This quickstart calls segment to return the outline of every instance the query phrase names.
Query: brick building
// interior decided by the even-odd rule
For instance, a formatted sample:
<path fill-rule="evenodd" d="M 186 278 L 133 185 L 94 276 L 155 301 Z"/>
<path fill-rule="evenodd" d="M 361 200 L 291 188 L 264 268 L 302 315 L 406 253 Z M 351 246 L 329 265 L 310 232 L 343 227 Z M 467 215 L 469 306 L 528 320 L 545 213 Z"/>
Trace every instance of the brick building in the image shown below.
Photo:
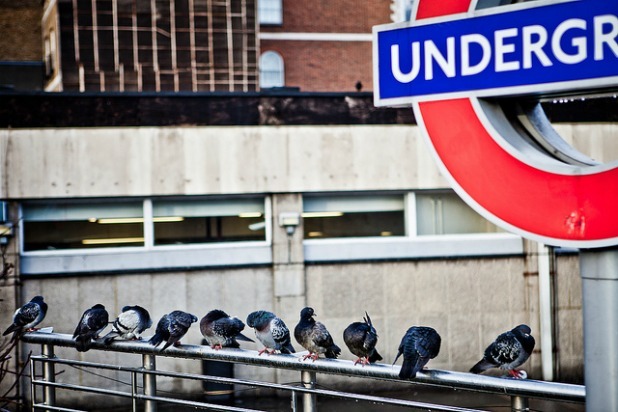
<path fill-rule="evenodd" d="M 358 82 L 362 83 L 362 90 L 372 90 L 372 53 L 371 32 L 374 25 L 391 22 L 391 14 L 396 2 L 381 0 L 342 0 L 334 2 L 326 0 L 317 0 L 309 2 L 300 2 L 292 0 L 260 2 L 262 8 L 269 3 L 277 3 L 280 8 L 277 15 L 272 9 L 260 12 L 261 81 L 262 86 L 278 86 L 299 87 L 301 91 L 354 91 Z M 269 64 L 274 65 L 278 58 L 284 75 L 270 83 L 264 72 Z"/>
<path fill-rule="evenodd" d="M 3 35 L 0 39 L 0 62 L 34 61 L 44 66 L 44 88 L 48 91 L 184 91 L 192 92 L 217 91 L 252 91 L 272 87 L 291 87 L 306 91 L 370 91 L 372 86 L 371 26 L 405 19 L 411 0 L 352 0 L 299 2 L 290 0 L 237 0 L 231 1 L 209 0 L 157 0 L 150 2 L 107 0 L 84 1 L 46 0 L 42 6 L 41 2 L 27 1 L 16 4 L 0 2 L 0 25 Z M 5 76 L 3 83 L 16 83 Z"/>

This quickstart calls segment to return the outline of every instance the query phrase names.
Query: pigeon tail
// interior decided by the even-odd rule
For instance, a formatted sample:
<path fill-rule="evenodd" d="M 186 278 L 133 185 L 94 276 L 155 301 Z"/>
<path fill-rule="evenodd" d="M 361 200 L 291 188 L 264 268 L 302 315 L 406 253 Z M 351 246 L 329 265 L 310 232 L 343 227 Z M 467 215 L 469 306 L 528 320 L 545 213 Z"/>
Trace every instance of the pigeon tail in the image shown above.
<path fill-rule="evenodd" d="M 405 355 L 399 375 L 400 379 L 412 379 L 416 377 L 417 372 L 421 370 L 426 363 L 423 358 L 415 354 L 414 356 L 406 357 Z"/>
<path fill-rule="evenodd" d="M 109 345 L 115 338 L 120 336 L 120 333 L 113 331 L 112 331 L 103 337 L 103 342 L 105 345 Z"/>
<path fill-rule="evenodd" d="M 163 342 L 163 338 L 162 334 L 157 332 L 157 333 L 154 334 L 148 342 L 152 345 L 156 347 L 157 346 L 162 342 Z"/>
<path fill-rule="evenodd" d="M 295 350 L 291 343 L 289 343 L 287 344 L 282 346 L 280 350 L 281 353 L 290 354 L 295 353 Z"/>
<path fill-rule="evenodd" d="M 18 332 L 19 332 L 20 326 L 13 324 L 6 329 L 2 335 L 3 336 L 5 336 L 12 332 L 15 332 L 14 335 Z"/>
<path fill-rule="evenodd" d="M 492 368 L 496 367 L 497 366 L 484 359 L 482 359 L 474 365 L 470 370 L 471 373 L 478 374 Z"/>
<path fill-rule="evenodd" d="M 335 359 L 340 355 L 341 351 L 341 349 L 335 344 L 333 344 L 330 348 L 329 347 L 325 353 L 325 357 L 328 358 Z"/>
<path fill-rule="evenodd" d="M 86 335 L 80 335 L 76 337 L 75 338 L 75 346 L 76 350 L 80 352 L 84 352 L 88 351 L 91 347 L 92 341 L 92 337 L 88 334 L 84 334 Z"/>
<path fill-rule="evenodd" d="M 236 335 L 236 339 L 243 341 L 252 342 L 254 342 L 255 341 L 247 337 L 241 333 L 239 333 Z"/>
<path fill-rule="evenodd" d="M 167 341 L 166 341 L 165 345 L 162 347 L 161 352 L 168 348 L 170 346 L 175 343 L 173 340 L 169 340 Z"/>
<path fill-rule="evenodd" d="M 368 359 L 370 363 L 374 363 L 377 361 L 383 360 L 383 357 L 376 351 L 374 351 L 368 358 Z"/>

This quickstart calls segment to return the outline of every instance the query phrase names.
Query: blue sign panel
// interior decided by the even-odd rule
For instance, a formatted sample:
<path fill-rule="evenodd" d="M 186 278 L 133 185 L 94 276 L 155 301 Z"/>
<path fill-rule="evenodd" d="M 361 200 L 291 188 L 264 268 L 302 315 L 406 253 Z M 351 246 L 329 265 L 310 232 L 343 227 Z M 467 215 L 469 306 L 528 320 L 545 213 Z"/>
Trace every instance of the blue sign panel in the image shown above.
<path fill-rule="evenodd" d="M 569 90 L 618 86 L 618 0 L 576 0 L 549 3 L 545 2 L 522 3 L 518 5 L 485 10 L 474 15 L 461 15 L 444 19 L 434 19 L 402 24 L 392 24 L 373 27 L 375 105 L 405 104 L 418 99 L 444 98 L 462 96 L 485 96 L 551 93 Z"/>

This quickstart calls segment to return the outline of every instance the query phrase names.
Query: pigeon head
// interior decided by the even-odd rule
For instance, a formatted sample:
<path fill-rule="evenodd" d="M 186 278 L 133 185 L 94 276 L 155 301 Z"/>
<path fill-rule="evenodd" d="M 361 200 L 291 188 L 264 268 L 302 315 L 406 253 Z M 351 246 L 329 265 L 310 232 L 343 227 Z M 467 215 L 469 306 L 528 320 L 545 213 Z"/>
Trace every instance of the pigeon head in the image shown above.
<path fill-rule="evenodd" d="M 276 316 L 271 312 L 260 310 L 261 311 L 256 311 L 249 314 L 246 320 L 247 326 L 254 328 L 274 318 Z"/>
<path fill-rule="evenodd" d="M 314 309 L 310 307 L 306 307 L 302 309 L 300 313 L 300 318 L 304 320 L 310 320 L 314 315 Z"/>
<path fill-rule="evenodd" d="M 521 324 L 516 327 L 512 329 L 512 332 L 516 334 L 524 335 L 528 335 L 531 333 L 531 329 L 528 325 L 522 324 Z"/>
<path fill-rule="evenodd" d="M 92 309 L 103 309 L 104 311 L 105 307 L 105 306 L 101 304 L 97 304 L 93 306 Z"/>
<path fill-rule="evenodd" d="M 531 353 L 534 348 L 535 344 L 535 338 L 531 335 L 531 331 L 530 327 L 522 323 L 510 331 L 515 335 L 515 336 L 521 343 L 523 347 L 526 352 Z"/>
<path fill-rule="evenodd" d="M 42 303 L 44 300 L 43 296 L 36 296 L 31 299 L 31 302 Z"/>

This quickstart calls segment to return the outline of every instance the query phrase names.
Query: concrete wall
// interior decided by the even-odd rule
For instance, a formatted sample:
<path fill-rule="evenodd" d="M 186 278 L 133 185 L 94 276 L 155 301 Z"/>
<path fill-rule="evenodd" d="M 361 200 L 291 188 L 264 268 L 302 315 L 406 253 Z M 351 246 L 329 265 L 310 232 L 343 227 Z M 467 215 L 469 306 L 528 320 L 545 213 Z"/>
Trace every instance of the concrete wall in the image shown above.
<path fill-rule="evenodd" d="M 275 127 L 101 128 L 6 130 L 0 132 L 0 172 L 3 177 L 0 198 L 36 198 L 118 196 L 189 195 L 194 194 L 327 191 L 338 190 L 382 190 L 447 187 L 429 155 L 417 127 L 403 126 L 291 126 Z"/>

